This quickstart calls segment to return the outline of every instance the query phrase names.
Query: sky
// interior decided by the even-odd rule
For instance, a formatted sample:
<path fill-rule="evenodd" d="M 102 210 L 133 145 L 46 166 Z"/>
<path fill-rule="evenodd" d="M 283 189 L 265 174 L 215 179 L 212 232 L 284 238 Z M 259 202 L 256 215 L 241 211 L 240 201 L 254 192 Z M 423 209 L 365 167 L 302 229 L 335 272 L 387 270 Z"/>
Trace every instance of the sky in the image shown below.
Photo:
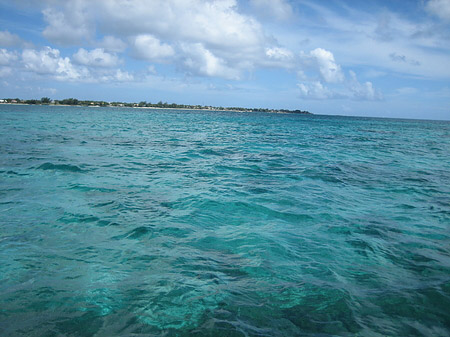
<path fill-rule="evenodd" d="M 46 98 L 59 99 L 73 97 L 77 99 L 134 102 L 139 101 L 252 108 L 299 109 L 321 114 L 450 120 L 450 0 L 339 0 L 49 0 L 0 0 L 0 98 Z"/>

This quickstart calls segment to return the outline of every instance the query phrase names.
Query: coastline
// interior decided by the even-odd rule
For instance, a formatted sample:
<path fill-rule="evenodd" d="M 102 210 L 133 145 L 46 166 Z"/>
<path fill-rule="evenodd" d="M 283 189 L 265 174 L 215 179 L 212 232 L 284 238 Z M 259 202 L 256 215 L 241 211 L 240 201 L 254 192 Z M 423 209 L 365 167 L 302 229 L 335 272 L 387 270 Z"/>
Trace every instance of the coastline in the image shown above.
<path fill-rule="evenodd" d="M 17 105 L 26 106 L 24 105 L 33 106 L 53 106 L 78 107 L 101 108 L 107 107 L 112 108 L 127 108 L 142 109 L 165 110 L 181 110 L 204 111 L 231 112 L 238 112 L 242 113 L 247 112 L 262 112 L 284 114 L 299 114 L 312 115 L 314 114 L 308 111 L 295 110 L 273 109 L 257 109 L 241 108 L 243 109 L 224 108 L 222 109 L 214 107 L 197 108 L 183 107 L 165 107 L 143 106 L 127 106 L 115 105 L 107 104 L 109 105 L 77 104 L 57 104 L 27 103 L 19 102 L 15 103 L 7 102 L 0 102 L 0 106 L 3 105 Z M 135 102 L 130 104 L 136 104 Z"/>

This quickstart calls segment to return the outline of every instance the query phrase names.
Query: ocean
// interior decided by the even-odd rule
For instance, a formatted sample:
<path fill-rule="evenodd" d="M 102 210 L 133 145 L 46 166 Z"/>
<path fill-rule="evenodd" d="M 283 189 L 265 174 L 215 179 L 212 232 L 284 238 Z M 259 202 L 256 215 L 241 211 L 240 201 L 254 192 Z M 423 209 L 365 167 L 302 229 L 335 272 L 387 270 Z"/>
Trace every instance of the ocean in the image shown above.
<path fill-rule="evenodd" d="M 89 336 L 96 337 L 127 336 L 450 336 L 450 122 L 288 114 L 112 108 L 0 105 L 0 336 Z"/>

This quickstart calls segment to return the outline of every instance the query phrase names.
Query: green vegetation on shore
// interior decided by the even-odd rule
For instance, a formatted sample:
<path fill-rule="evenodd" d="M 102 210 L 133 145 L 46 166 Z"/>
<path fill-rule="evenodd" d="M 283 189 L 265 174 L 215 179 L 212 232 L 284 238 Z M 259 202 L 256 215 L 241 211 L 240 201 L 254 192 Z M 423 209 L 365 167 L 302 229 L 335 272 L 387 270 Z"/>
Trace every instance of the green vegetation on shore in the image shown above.
<path fill-rule="evenodd" d="M 143 101 L 138 103 L 120 102 L 92 101 L 94 100 L 79 100 L 75 98 L 70 98 L 59 100 L 52 100 L 47 97 L 42 97 L 40 100 L 34 99 L 23 100 L 18 98 L 12 99 L 13 98 L 0 99 L 0 103 L 13 104 L 25 104 L 48 105 L 62 105 L 79 106 L 102 107 L 125 107 L 148 108 L 183 109 L 208 110 L 229 111 L 261 112 L 295 113 L 306 114 L 312 114 L 308 111 L 296 110 L 278 109 L 256 108 L 228 107 L 220 107 L 196 105 L 190 105 L 162 102 L 154 103 Z"/>

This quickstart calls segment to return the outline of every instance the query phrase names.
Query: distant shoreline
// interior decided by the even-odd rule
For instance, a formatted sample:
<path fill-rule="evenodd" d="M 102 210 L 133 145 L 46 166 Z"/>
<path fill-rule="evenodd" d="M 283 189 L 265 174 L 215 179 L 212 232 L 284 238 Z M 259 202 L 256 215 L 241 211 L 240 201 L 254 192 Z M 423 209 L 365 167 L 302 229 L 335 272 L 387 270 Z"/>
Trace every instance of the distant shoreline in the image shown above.
<path fill-rule="evenodd" d="M 249 112 L 261 112 L 291 114 L 313 114 L 308 111 L 297 110 L 279 109 L 255 108 L 229 107 L 219 107 L 194 105 L 170 104 L 161 102 L 154 104 L 145 101 L 138 103 L 115 102 L 95 101 L 82 101 L 73 98 L 60 100 L 51 100 L 48 98 L 43 98 L 40 100 L 36 100 L 6 99 L 0 100 L 0 104 L 11 105 L 32 105 L 55 106 L 84 107 L 106 107 L 125 108 L 152 109 L 177 110 L 211 111 Z"/>
<path fill-rule="evenodd" d="M 57 104 L 38 104 L 16 103 L 0 103 L 0 105 L 9 105 L 32 106 L 51 106 L 55 107 L 59 106 L 64 107 L 72 107 L 103 108 L 120 108 L 143 109 L 166 110 L 181 110 L 204 111 L 231 112 L 261 112 L 283 114 L 298 114 L 313 115 L 313 113 L 304 111 L 287 111 L 272 109 L 268 111 L 257 111 L 249 109 L 247 110 L 224 109 L 220 109 L 192 108 L 179 108 L 157 107 L 150 107 L 128 106 L 115 106 L 111 105 L 107 106 L 91 105 L 79 105 Z"/>

